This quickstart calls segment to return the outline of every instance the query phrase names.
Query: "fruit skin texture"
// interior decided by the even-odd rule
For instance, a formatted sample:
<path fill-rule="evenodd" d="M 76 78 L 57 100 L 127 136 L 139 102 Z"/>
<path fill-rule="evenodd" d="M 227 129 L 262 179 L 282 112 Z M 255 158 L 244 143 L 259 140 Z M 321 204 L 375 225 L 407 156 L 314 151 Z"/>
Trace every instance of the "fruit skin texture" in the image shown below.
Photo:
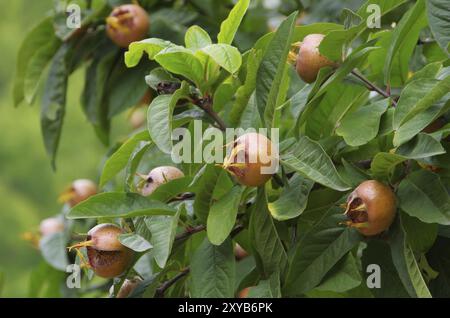
<path fill-rule="evenodd" d="M 130 266 L 134 256 L 134 252 L 120 243 L 117 237 L 125 232 L 121 228 L 113 224 L 100 224 L 91 229 L 88 233 L 87 240 L 92 242 L 87 246 L 87 254 L 91 268 L 98 276 L 106 278 L 111 278 L 119 276 L 124 273 L 126 269 Z"/>
<path fill-rule="evenodd" d="M 175 179 L 184 178 L 184 173 L 176 167 L 168 166 L 162 166 L 154 169 L 150 171 L 148 175 L 141 177 L 146 181 L 141 189 L 141 194 L 144 196 L 148 196 L 152 194 L 158 187 L 167 182 Z"/>
<path fill-rule="evenodd" d="M 60 219 L 52 217 L 53 218 L 48 218 L 41 221 L 40 226 L 40 232 L 42 236 L 52 235 L 53 234 L 63 232 L 65 227 L 63 222 Z"/>
<path fill-rule="evenodd" d="M 305 37 L 300 47 L 298 55 L 297 54 L 296 68 L 298 75 L 307 83 L 313 83 L 316 79 L 320 69 L 327 66 L 333 66 L 336 64 L 323 56 L 319 52 L 319 46 L 321 42 L 325 36 L 321 34 L 310 34 Z"/>
<path fill-rule="evenodd" d="M 223 167 L 232 173 L 240 184 L 247 186 L 260 186 L 266 183 L 273 175 L 276 171 L 272 173 L 265 173 L 268 171 L 262 171 L 262 168 L 278 167 L 279 159 L 278 150 L 268 138 L 261 134 L 255 133 L 247 133 L 236 139 L 234 146 L 228 158 L 225 158 Z"/>
<path fill-rule="evenodd" d="M 371 236 L 376 235 L 388 229 L 395 217 L 396 209 L 396 199 L 394 194 L 390 187 L 378 181 L 370 180 L 362 183 L 350 194 L 347 200 L 347 209 L 345 213 L 350 218 L 349 225 L 357 228 L 359 232 L 366 236 Z M 366 223 L 366 226 L 358 226 L 358 224 L 363 224 Z"/>
<path fill-rule="evenodd" d="M 113 10 L 107 20 L 107 27 L 106 29 L 108 37 L 119 47 L 126 48 L 133 42 L 142 40 L 146 37 L 149 31 L 149 20 L 147 12 L 143 8 L 138 5 L 131 4 L 127 4 L 118 7 Z"/>
<path fill-rule="evenodd" d="M 132 279 L 126 279 L 117 294 L 116 298 L 127 298 L 133 291 L 142 281 L 143 280 L 138 277 L 136 277 Z"/>

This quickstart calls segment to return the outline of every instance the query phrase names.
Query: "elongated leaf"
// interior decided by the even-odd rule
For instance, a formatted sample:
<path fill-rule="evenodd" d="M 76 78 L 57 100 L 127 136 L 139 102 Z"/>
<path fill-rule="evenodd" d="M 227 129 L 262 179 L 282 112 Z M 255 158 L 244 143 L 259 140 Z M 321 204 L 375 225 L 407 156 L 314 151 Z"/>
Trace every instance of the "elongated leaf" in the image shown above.
<path fill-rule="evenodd" d="M 250 0 L 239 0 L 237 4 L 233 8 L 230 12 L 226 20 L 222 22 L 218 36 L 218 43 L 232 44 L 236 33 L 247 10 L 250 4 Z"/>
<path fill-rule="evenodd" d="M 438 155 L 446 152 L 439 141 L 435 139 L 431 136 L 426 134 L 419 134 L 416 138 L 405 144 L 404 144 L 397 149 L 396 153 L 409 159 L 419 159 Z"/>
<path fill-rule="evenodd" d="M 450 91 L 450 76 L 448 76 L 442 80 L 428 79 L 420 79 L 412 82 L 405 87 L 401 94 L 394 116 L 394 129 L 397 129 L 406 122 L 421 112 L 423 112 L 437 102 Z"/>
<path fill-rule="evenodd" d="M 230 73 L 233 74 L 237 72 L 241 66 L 242 62 L 242 58 L 240 53 L 237 48 L 226 44 L 211 44 L 201 49 L 201 51 L 208 55 L 210 57 L 221 67 Z"/>
<path fill-rule="evenodd" d="M 415 217 L 426 223 L 436 223 L 444 225 L 450 225 L 450 197 L 437 175 L 427 171 L 423 170 L 412 173 L 400 183 L 397 194 L 398 194 L 401 209 L 411 216 Z"/>
<path fill-rule="evenodd" d="M 281 298 L 280 280 L 279 273 L 274 273 L 266 280 L 261 280 L 256 287 L 251 287 L 247 297 L 250 298 Z"/>
<path fill-rule="evenodd" d="M 56 269 L 65 272 L 66 268 L 69 263 L 67 256 L 67 239 L 63 232 L 53 234 L 44 236 L 40 241 L 39 246 L 42 255 L 46 262 Z"/>
<path fill-rule="evenodd" d="M 203 242 L 196 251 L 191 261 L 191 274 L 192 278 L 190 286 L 191 296 L 195 298 L 229 298 L 234 297 L 234 286 L 236 277 L 235 266 L 235 261 L 232 244 L 231 240 L 226 240 L 221 246 L 212 245 L 206 237 Z"/>
<path fill-rule="evenodd" d="M 163 202 L 166 202 L 175 197 L 185 192 L 189 192 L 191 190 L 190 185 L 192 181 L 192 177 L 189 176 L 172 180 L 171 180 L 159 186 L 149 197 L 149 198 Z"/>
<path fill-rule="evenodd" d="M 133 193 L 111 192 L 96 195 L 77 205 L 68 213 L 67 218 L 72 219 L 97 218 L 110 218 L 143 216 L 162 215 L 175 215 L 175 209 L 161 202 L 144 197 Z"/>
<path fill-rule="evenodd" d="M 160 268 L 164 268 L 170 255 L 175 237 L 181 210 L 179 210 L 175 215 L 171 216 L 160 216 L 146 217 L 145 222 L 150 231 L 152 235 L 151 242 L 153 246 L 152 254 L 154 257 L 156 262 Z"/>
<path fill-rule="evenodd" d="M 141 141 L 133 151 L 129 158 L 125 171 L 125 192 L 138 192 L 139 189 L 135 183 L 135 179 L 137 171 L 143 157 L 149 150 L 154 144 L 149 141 Z"/>
<path fill-rule="evenodd" d="M 333 163 L 330 158 L 321 146 L 317 142 L 313 141 L 307 137 L 301 137 L 299 141 L 284 154 L 281 155 L 281 164 L 286 166 L 296 171 L 314 181 L 331 188 L 340 191 L 348 190 L 349 188 L 341 179 Z"/>
<path fill-rule="evenodd" d="M 351 146 L 360 146 L 365 144 L 377 136 L 379 129 L 381 117 L 385 112 L 389 104 L 389 100 L 385 99 L 363 107 L 352 113 L 345 116 L 340 125 L 336 131 L 337 134 L 343 137 L 347 144 Z"/>
<path fill-rule="evenodd" d="M 129 233 L 125 234 L 122 234 L 118 237 L 121 244 L 137 252 L 143 252 L 147 251 L 152 248 L 152 246 L 146 239 L 139 235 L 135 233 Z"/>
<path fill-rule="evenodd" d="M 306 179 L 296 174 L 289 180 L 289 184 L 285 188 L 277 200 L 268 204 L 269 211 L 274 218 L 280 221 L 291 219 L 297 217 L 303 213 L 306 208 L 307 203 L 309 194 L 314 184 L 311 180 Z"/>
<path fill-rule="evenodd" d="M 329 271 L 339 260 L 360 242 L 361 237 L 356 230 L 338 224 L 346 219 L 339 207 L 332 207 L 322 218 L 299 242 L 295 248 L 295 251 L 290 260 L 290 265 L 283 294 L 292 296 L 304 294 L 320 284 L 322 280 Z"/>
<path fill-rule="evenodd" d="M 161 151 L 168 154 L 172 153 L 172 129 L 173 111 L 178 101 L 189 94 L 189 86 L 187 82 L 183 82 L 181 88 L 171 95 L 161 95 L 155 98 L 149 106 L 147 118 L 149 135 Z"/>
<path fill-rule="evenodd" d="M 161 66 L 170 72 L 176 74 L 181 75 L 197 84 L 200 87 L 203 83 L 203 67 L 200 59 L 196 57 L 192 51 L 183 47 L 177 46 L 173 46 L 165 49 L 156 54 L 154 58 Z"/>
<path fill-rule="evenodd" d="M 215 245 L 220 245 L 224 242 L 231 232 L 235 224 L 241 197 L 244 188 L 240 186 L 235 186 L 231 191 L 226 194 L 211 206 L 207 221 L 207 236 L 211 243 Z"/>
<path fill-rule="evenodd" d="M 282 23 L 276 32 L 267 49 L 261 62 L 257 75 L 258 80 L 256 86 L 256 100 L 261 118 L 267 127 L 273 127 L 274 121 L 275 108 L 277 107 L 278 95 L 280 88 L 282 84 L 282 80 L 285 69 L 287 58 L 291 45 L 297 12 L 294 12 Z"/>
<path fill-rule="evenodd" d="M 204 172 L 200 178 L 197 187 L 196 195 L 194 203 L 194 210 L 196 215 L 202 222 L 206 223 L 207 221 L 208 215 L 213 198 L 213 194 L 215 187 L 220 175 L 225 172 L 220 168 L 213 165 L 207 165 Z"/>
<path fill-rule="evenodd" d="M 130 68 L 136 66 L 139 62 L 143 56 L 144 52 L 148 54 L 149 59 L 154 59 L 156 54 L 157 54 L 164 49 L 170 47 L 175 46 L 171 42 L 155 38 L 151 38 L 137 42 L 131 43 L 128 50 L 125 54 L 125 62 L 126 66 Z"/>
<path fill-rule="evenodd" d="M 251 243 L 256 254 L 255 256 L 257 265 L 264 278 L 269 278 L 274 272 L 282 272 L 285 270 L 287 263 L 287 255 L 283 245 L 278 234 L 267 206 L 267 196 L 264 188 L 259 188 L 258 193 L 254 207 L 251 212 L 249 228 Z"/>
<path fill-rule="evenodd" d="M 194 51 L 201 49 L 211 44 L 213 44 L 209 35 L 205 30 L 200 27 L 196 25 L 194 25 L 187 30 L 185 36 L 185 41 L 186 47 Z"/>
<path fill-rule="evenodd" d="M 433 34 L 443 51 L 447 53 L 447 56 L 450 56 L 450 50 L 449 46 L 450 40 L 450 14 L 448 8 L 448 2 L 445 0 L 427 0 L 426 3 L 427 14 L 428 14 L 429 25 Z"/>
<path fill-rule="evenodd" d="M 431 294 L 423 278 L 413 252 L 407 243 L 404 229 L 399 218 L 394 226 L 393 235 L 391 238 L 391 247 L 392 259 L 402 282 L 405 288 L 411 297 L 426 298 L 431 298 Z"/>
<path fill-rule="evenodd" d="M 100 180 L 100 187 L 102 187 L 115 176 L 126 167 L 128 161 L 134 150 L 138 145 L 142 141 L 149 141 L 150 139 L 148 131 L 143 131 L 134 135 L 125 142 L 122 145 L 105 163 Z"/>
<path fill-rule="evenodd" d="M 377 153 L 371 163 L 371 171 L 374 177 L 378 179 L 388 179 L 394 168 L 399 164 L 408 159 L 400 155 L 389 153 Z"/>
<path fill-rule="evenodd" d="M 69 46 L 63 45 L 56 54 L 51 65 L 46 84 L 41 107 L 41 128 L 44 140 L 46 150 L 51 159 L 53 168 L 55 168 L 56 155 L 59 144 L 63 122 L 65 114 L 66 100 L 66 94 L 69 72 L 66 65 L 66 55 L 69 50 Z"/>

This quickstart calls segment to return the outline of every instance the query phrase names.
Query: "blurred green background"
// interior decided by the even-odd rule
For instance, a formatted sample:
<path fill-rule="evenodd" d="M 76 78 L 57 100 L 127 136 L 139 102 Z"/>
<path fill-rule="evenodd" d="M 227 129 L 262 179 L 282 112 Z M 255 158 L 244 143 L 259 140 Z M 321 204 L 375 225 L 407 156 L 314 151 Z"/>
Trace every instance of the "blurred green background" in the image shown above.
<path fill-rule="evenodd" d="M 0 22 L 0 46 L 2 55 L 0 61 L 0 297 L 27 297 L 30 274 L 39 264 L 41 260 L 38 251 L 27 242 L 21 239 L 21 234 L 28 231 L 37 231 L 41 219 L 58 213 L 62 207 L 57 201 L 58 194 L 74 179 L 81 178 L 97 179 L 102 160 L 107 150 L 97 139 L 92 128 L 85 119 L 79 102 L 83 72 L 75 73 L 70 79 L 66 121 L 64 126 L 59 154 L 57 160 L 57 172 L 52 171 L 49 160 L 45 152 L 41 136 L 39 120 L 39 100 L 31 107 L 23 105 L 15 109 L 12 102 L 12 85 L 15 69 L 17 52 L 23 39 L 28 31 L 41 20 L 52 7 L 52 0 L 16 0 L 12 1 L 0 0 L 0 9 L 4 14 Z M 128 129 L 125 116 L 119 116 L 114 123 L 115 138 L 124 134 Z"/>

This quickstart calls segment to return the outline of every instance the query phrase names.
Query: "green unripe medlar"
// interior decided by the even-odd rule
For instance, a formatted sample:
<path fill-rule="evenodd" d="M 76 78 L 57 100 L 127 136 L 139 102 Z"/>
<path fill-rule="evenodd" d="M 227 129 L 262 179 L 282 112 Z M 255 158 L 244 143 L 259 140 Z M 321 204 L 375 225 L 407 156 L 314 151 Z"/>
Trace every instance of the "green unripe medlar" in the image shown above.
<path fill-rule="evenodd" d="M 61 202 L 68 203 L 72 207 L 83 201 L 87 199 L 91 196 L 97 194 L 98 190 L 96 185 L 93 181 L 86 179 L 78 179 L 73 182 L 70 187 L 61 194 L 59 199 Z"/>
<path fill-rule="evenodd" d="M 126 48 L 133 42 L 142 40 L 146 37 L 149 31 L 149 18 L 147 13 L 143 8 L 138 5 L 132 4 L 126 4 L 115 8 L 107 19 L 107 27 L 106 29 L 108 37 L 119 47 Z"/>
<path fill-rule="evenodd" d="M 319 72 L 321 68 L 328 66 L 335 66 L 335 63 L 320 54 L 319 50 L 319 46 L 321 42 L 325 36 L 321 34 L 311 34 L 306 36 L 300 46 L 296 62 L 296 69 L 299 76 L 307 83 L 313 83 L 316 79 Z"/>
<path fill-rule="evenodd" d="M 150 171 L 149 175 L 139 175 L 143 179 L 143 183 L 140 188 L 140 191 L 143 196 L 148 196 L 152 194 L 158 187 L 167 182 L 176 179 L 183 178 L 184 176 L 183 172 L 176 167 L 168 166 L 162 166 L 154 169 Z"/>
<path fill-rule="evenodd" d="M 354 227 L 361 233 L 366 236 L 371 236 L 379 234 L 387 230 L 394 220 L 396 211 L 396 198 L 394 193 L 390 187 L 378 181 L 370 180 L 362 183 L 348 196 L 345 213 L 349 220 L 348 219 L 347 225 Z"/>
<path fill-rule="evenodd" d="M 248 133 L 237 138 L 233 145 L 233 148 L 230 154 L 224 161 L 223 167 L 235 176 L 238 182 L 246 186 L 260 186 L 266 183 L 272 177 L 275 172 L 271 167 L 278 167 L 279 157 L 278 150 L 268 138 L 261 134 L 255 133 Z"/>
<path fill-rule="evenodd" d="M 134 251 L 121 244 L 118 238 L 119 235 L 125 233 L 121 228 L 113 224 L 99 224 L 93 228 L 88 232 L 86 241 L 75 245 L 69 248 L 69 249 L 86 247 L 89 265 L 98 277 L 113 278 L 122 275 L 132 263 L 134 255 Z"/>

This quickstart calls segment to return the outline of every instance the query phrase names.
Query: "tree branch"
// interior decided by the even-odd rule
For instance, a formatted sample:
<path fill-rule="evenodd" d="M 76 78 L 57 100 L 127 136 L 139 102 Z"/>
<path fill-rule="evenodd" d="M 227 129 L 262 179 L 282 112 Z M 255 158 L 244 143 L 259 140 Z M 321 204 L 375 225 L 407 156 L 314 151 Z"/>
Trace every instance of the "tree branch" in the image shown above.
<path fill-rule="evenodd" d="M 192 102 L 197 106 L 207 113 L 218 125 L 220 130 L 225 131 L 227 127 L 225 123 L 213 109 L 212 106 L 212 102 L 211 97 L 207 96 L 207 97 L 199 99 L 195 98 L 192 98 Z"/>
<path fill-rule="evenodd" d="M 180 234 L 175 237 L 175 241 L 183 240 L 184 239 L 188 238 L 194 234 L 204 231 L 206 228 L 206 226 L 204 225 L 198 225 L 200 226 L 193 227 L 189 227 L 185 232 Z"/>
<path fill-rule="evenodd" d="M 391 98 L 392 102 L 394 106 L 398 106 L 396 102 L 389 93 L 385 91 L 378 87 L 364 76 L 364 75 L 360 73 L 356 70 L 353 70 L 351 73 L 365 84 L 369 90 L 377 92 L 377 93 L 386 98 Z"/>
<path fill-rule="evenodd" d="M 169 280 L 164 282 L 161 286 L 157 288 L 155 295 L 156 298 L 160 298 L 164 297 L 164 295 L 165 291 L 175 284 L 176 282 L 185 276 L 189 274 L 190 270 L 190 268 L 185 268 L 178 274 Z"/>

